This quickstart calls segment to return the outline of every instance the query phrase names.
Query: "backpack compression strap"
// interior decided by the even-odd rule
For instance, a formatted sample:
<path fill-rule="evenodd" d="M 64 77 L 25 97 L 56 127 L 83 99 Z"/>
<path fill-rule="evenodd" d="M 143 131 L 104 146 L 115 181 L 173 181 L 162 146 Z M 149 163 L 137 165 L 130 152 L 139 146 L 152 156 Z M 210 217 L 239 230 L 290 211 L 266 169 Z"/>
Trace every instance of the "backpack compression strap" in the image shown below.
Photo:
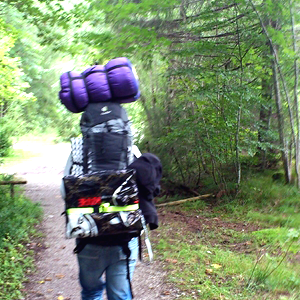
<path fill-rule="evenodd" d="M 108 203 L 105 203 L 98 206 L 92 207 L 91 207 L 70 208 L 66 210 L 67 215 L 74 213 L 90 214 L 93 213 L 109 213 L 125 211 L 134 211 L 138 209 L 139 209 L 139 204 L 135 204 L 124 206 L 112 206 Z"/>

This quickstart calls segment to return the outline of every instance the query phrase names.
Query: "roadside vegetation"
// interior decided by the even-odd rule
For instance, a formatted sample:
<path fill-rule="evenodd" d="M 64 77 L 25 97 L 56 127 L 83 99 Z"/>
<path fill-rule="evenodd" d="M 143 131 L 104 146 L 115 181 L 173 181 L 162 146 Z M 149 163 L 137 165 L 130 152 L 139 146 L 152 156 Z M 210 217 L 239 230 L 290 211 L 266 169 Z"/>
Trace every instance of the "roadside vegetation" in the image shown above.
<path fill-rule="evenodd" d="M 163 164 L 163 194 L 158 203 L 211 193 L 216 196 L 203 201 L 188 202 L 183 205 L 160 209 L 162 223 L 156 238 L 159 255 L 170 272 L 170 281 L 177 285 L 181 294 L 180 299 L 297 299 L 299 292 L 299 234 L 300 146 L 299 81 L 299 42 L 300 6 L 298 0 L 233 1 L 173 0 L 139 0 L 31 1 L 5 0 L 0 2 L 0 161 L 11 164 L 16 160 L 9 158 L 14 140 L 31 133 L 32 137 L 48 132 L 50 127 L 57 137 L 56 142 L 66 141 L 80 134 L 79 122 L 80 114 L 69 113 L 59 101 L 60 75 L 71 70 L 78 71 L 96 63 L 103 64 L 114 57 L 126 56 L 131 60 L 139 76 L 141 96 L 138 101 L 124 105 L 133 124 L 135 140 L 141 151 L 155 153 Z M 8 270 L 25 269 L 26 262 L 15 264 L 17 254 L 8 255 L 10 247 L 27 258 L 25 228 L 36 215 L 22 219 L 22 226 L 15 229 L 16 206 L 22 202 L 24 210 L 38 215 L 39 209 L 22 197 L 10 199 L 7 187 L 0 187 L 0 214 L 8 214 L 7 207 L 12 208 L 11 214 L 0 218 L 1 223 L 8 224 L 1 238 L 0 251 Z M 8 282 L 19 283 L 18 275 L 7 275 L 0 283 L 0 288 Z M 21 160 L 33 154 L 16 148 L 14 154 Z M 18 294 L 17 287 L 12 283 L 11 290 Z"/>
<path fill-rule="evenodd" d="M 223 300 L 247 300 L 252 299 L 263 300 L 270 299 L 293 300 L 300 299 L 300 214 L 299 193 L 297 189 L 272 180 L 270 172 L 263 174 L 253 175 L 245 180 L 238 195 L 234 200 L 224 197 L 189 202 L 176 206 L 163 207 L 159 209 L 161 217 L 159 230 L 151 235 L 155 243 L 156 257 L 160 258 L 168 272 L 168 281 L 177 287 L 174 297 L 184 300 L 192 299 Z"/>
<path fill-rule="evenodd" d="M 0 281 L 1 299 L 6 300 L 21 299 L 23 284 L 26 280 L 27 276 L 34 270 L 34 254 L 33 250 L 30 250 L 30 242 L 34 236 L 39 235 L 34 226 L 40 222 L 42 214 L 42 210 L 40 206 L 31 202 L 31 201 L 23 196 L 20 191 L 16 193 L 14 197 L 11 197 L 9 186 L 0 186 Z M 14 176 L 2 175 L 0 177 L 0 181 L 12 180 Z"/>

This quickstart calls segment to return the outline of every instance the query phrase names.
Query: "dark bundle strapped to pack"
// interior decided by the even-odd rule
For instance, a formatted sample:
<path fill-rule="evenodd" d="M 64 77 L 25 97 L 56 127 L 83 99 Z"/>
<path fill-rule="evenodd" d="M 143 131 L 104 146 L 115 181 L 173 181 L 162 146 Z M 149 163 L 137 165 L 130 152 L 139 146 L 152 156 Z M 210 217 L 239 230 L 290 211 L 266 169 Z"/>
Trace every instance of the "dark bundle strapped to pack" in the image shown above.
<path fill-rule="evenodd" d="M 71 175 L 63 177 L 66 193 L 65 201 L 66 205 L 67 223 L 66 238 L 81 238 L 117 234 L 126 232 L 138 236 L 143 227 L 141 219 L 143 214 L 139 208 L 138 189 L 134 178 L 135 174 L 134 170 L 126 171 L 106 171 L 94 173 L 82 176 L 75 176 Z"/>

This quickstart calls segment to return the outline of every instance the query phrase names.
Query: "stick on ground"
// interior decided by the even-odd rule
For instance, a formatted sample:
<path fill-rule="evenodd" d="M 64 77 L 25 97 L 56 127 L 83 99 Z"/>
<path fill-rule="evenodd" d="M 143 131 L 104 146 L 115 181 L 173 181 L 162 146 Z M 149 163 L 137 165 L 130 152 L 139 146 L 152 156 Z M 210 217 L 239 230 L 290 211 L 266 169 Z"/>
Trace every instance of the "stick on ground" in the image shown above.
<path fill-rule="evenodd" d="M 184 199 L 170 202 L 166 203 L 158 204 L 154 205 L 157 207 L 169 206 L 173 205 L 177 205 L 185 202 L 198 200 L 207 198 L 213 196 L 213 194 L 204 194 L 206 195 L 201 195 L 196 197 Z"/>

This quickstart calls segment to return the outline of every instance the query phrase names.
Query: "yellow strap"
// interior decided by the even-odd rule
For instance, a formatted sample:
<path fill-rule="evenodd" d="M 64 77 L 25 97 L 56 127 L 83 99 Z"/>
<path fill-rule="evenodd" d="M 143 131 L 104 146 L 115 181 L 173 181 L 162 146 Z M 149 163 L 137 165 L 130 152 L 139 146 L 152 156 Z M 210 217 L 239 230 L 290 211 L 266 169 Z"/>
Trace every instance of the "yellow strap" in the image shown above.
<path fill-rule="evenodd" d="M 94 208 L 92 207 L 83 207 L 79 208 L 73 208 L 67 209 L 67 213 L 68 215 L 73 214 L 79 213 L 86 214 L 92 213 L 94 212 Z"/>
<path fill-rule="evenodd" d="M 124 206 L 110 206 L 109 203 L 105 203 L 99 206 L 99 211 L 100 213 L 107 212 L 114 212 L 129 211 L 133 211 L 139 209 L 139 204 L 136 204 Z M 67 214 L 69 215 L 74 213 L 74 214 L 78 213 L 87 214 L 94 213 L 94 208 L 92 207 L 82 207 L 78 208 L 73 208 L 67 209 Z"/>
<path fill-rule="evenodd" d="M 112 212 L 129 211 L 133 211 L 138 209 L 139 207 L 139 205 L 137 204 L 132 204 L 134 205 L 120 206 L 111 206 L 104 208 L 103 208 L 102 212 Z"/>

